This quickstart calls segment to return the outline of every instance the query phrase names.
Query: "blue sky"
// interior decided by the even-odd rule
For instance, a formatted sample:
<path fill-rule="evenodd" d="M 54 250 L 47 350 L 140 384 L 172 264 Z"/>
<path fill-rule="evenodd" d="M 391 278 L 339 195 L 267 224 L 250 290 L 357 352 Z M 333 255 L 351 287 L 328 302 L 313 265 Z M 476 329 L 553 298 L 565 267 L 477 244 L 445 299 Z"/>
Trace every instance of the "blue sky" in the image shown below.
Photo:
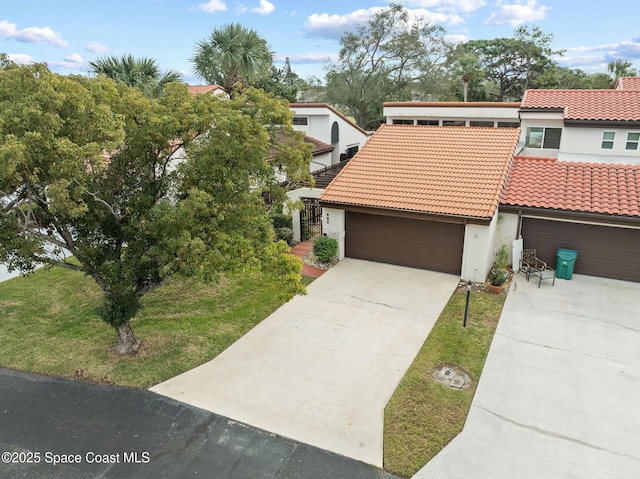
<path fill-rule="evenodd" d="M 390 2 L 379 0 L 40 0 L 0 1 L 0 50 L 19 63 L 32 61 L 47 62 L 52 70 L 61 73 L 87 73 L 87 62 L 105 55 L 130 54 L 155 58 L 163 69 L 173 69 L 182 72 L 186 81 L 192 84 L 203 83 L 192 73 L 190 60 L 196 41 L 206 38 L 213 29 L 228 23 L 237 22 L 254 29 L 269 42 L 279 61 L 289 57 L 294 70 L 303 77 L 323 75 L 323 67 L 329 59 L 336 59 L 341 34 L 349 27 L 361 22 Z M 538 25 L 544 32 L 554 34 L 554 48 L 567 50 L 558 63 L 573 68 L 581 68 L 589 73 L 606 71 L 606 62 L 620 58 L 631 61 L 636 68 L 640 68 L 640 2 L 633 0 L 606 2 L 599 0 L 403 0 L 403 4 L 413 13 L 444 27 L 451 41 L 460 41 L 511 36 L 518 25 Z"/>

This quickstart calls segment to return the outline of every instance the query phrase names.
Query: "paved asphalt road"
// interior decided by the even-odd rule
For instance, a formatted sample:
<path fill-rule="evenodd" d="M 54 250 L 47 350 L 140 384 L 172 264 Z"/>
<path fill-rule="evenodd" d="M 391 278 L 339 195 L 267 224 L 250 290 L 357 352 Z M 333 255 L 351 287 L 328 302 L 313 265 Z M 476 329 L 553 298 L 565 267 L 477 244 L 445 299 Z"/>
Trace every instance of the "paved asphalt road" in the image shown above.
<path fill-rule="evenodd" d="M 144 390 L 106 386 L 17 372 L 0 368 L 0 477 L 4 479 L 25 478 L 31 479 L 124 478 L 305 479 L 325 478 L 340 479 L 390 479 L 394 477 L 370 465 L 266 432 Z"/>

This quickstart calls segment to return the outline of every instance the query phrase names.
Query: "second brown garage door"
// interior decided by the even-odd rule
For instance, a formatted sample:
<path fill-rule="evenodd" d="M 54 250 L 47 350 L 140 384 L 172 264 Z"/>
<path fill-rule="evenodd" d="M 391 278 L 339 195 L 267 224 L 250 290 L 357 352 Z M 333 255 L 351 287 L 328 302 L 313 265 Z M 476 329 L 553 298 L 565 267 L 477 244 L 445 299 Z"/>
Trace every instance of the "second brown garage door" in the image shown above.
<path fill-rule="evenodd" d="M 347 211 L 346 219 L 345 255 L 349 257 L 456 274 L 460 274 L 464 241 L 464 225 L 369 214 Z"/>
<path fill-rule="evenodd" d="M 523 218 L 522 233 L 525 248 L 536 248 L 538 256 L 555 267 L 557 248 L 563 248 L 577 250 L 578 254 L 574 272 L 588 275 L 640 282 L 640 230 L 546 220 L 530 218 Z"/>

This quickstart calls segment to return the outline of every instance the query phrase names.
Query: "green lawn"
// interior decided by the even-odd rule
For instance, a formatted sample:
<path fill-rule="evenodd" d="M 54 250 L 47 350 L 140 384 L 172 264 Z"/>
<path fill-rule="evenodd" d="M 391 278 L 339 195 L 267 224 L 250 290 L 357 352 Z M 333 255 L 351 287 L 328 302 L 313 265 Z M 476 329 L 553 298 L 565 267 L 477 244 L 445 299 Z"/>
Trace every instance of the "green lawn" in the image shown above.
<path fill-rule="evenodd" d="M 217 285 L 206 285 L 192 279 L 172 280 L 143 298 L 144 308 L 132 322 L 133 331 L 142 342 L 141 349 L 136 357 L 121 357 L 112 350 L 117 338 L 114 330 L 99 319 L 95 311 L 102 293 L 92 280 L 77 272 L 55 268 L 39 270 L 29 276 L 16 278 L 0 283 L 0 365 L 7 368 L 98 382 L 145 388 L 179 374 L 215 357 L 290 298 L 293 293 L 283 290 L 280 282 L 267 276 L 237 277 L 223 277 Z M 306 285 L 312 280 L 305 278 Z"/>
<path fill-rule="evenodd" d="M 454 293 L 385 410 L 384 449 L 384 466 L 386 470 L 402 477 L 411 477 L 457 435 L 463 428 L 503 306 L 505 298 L 504 294 L 497 295 L 479 290 L 471 294 L 467 327 L 462 327 L 467 290 L 463 287 Z M 435 382 L 431 374 L 441 364 L 458 365 L 472 377 L 471 387 L 461 390 L 453 389 Z"/>

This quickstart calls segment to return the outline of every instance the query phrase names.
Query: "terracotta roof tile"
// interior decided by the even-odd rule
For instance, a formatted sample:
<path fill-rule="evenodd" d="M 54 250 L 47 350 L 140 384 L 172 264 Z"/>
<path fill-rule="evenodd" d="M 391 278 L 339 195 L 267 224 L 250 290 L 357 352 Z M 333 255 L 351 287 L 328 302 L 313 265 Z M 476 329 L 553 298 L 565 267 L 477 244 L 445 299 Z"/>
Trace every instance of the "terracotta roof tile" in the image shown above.
<path fill-rule="evenodd" d="M 565 120 L 636 121 L 640 121 L 640 91 L 624 90 L 527 90 L 523 97 L 521 109 L 563 109 Z"/>
<path fill-rule="evenodd" d="M 225 92 L 224 88 L 222 86 L 215 84 L 210 85 L 192 85 L 188 86 L 188 91 L 193 95 L 201 94 L 203 93 L 214 92 L 219 90 Z"/>
<path fill-rule="evenodd" d="M 304 141 L 312 145 L 312 155 L 315 156 L 333 151 L 335 148 L 334 146 L 321 141 L 315 138 L 309 136 L 305 136 Z"/>
<path fill-rule="evenodd" d="M 449 215 L 491 218 L 495 212 L 511 158 L 515 150 L 519 133 L 519 129 L 447 127 L 402 125 L 382 125 L 362 149 L 329 185 L 321 196 L 323 201 L 349 205 L 355 205 Z"/>
<path fill-rule="evenodd" d="M 545 159 L 529 157 L 514 157 L 507 182 L 501 198 L 501 204 L 508 205 L 627 216 L 640 216 L 640 165 L 626 165 L 599 163 L 565 162 L 552 159 Z"/>
<path fill-rule="evenodd" d="M 640 77 L 623 77 L 618 79 L 616 85 L 616 89 L 623 90 L 633 90 L 640 91 Z"/>

